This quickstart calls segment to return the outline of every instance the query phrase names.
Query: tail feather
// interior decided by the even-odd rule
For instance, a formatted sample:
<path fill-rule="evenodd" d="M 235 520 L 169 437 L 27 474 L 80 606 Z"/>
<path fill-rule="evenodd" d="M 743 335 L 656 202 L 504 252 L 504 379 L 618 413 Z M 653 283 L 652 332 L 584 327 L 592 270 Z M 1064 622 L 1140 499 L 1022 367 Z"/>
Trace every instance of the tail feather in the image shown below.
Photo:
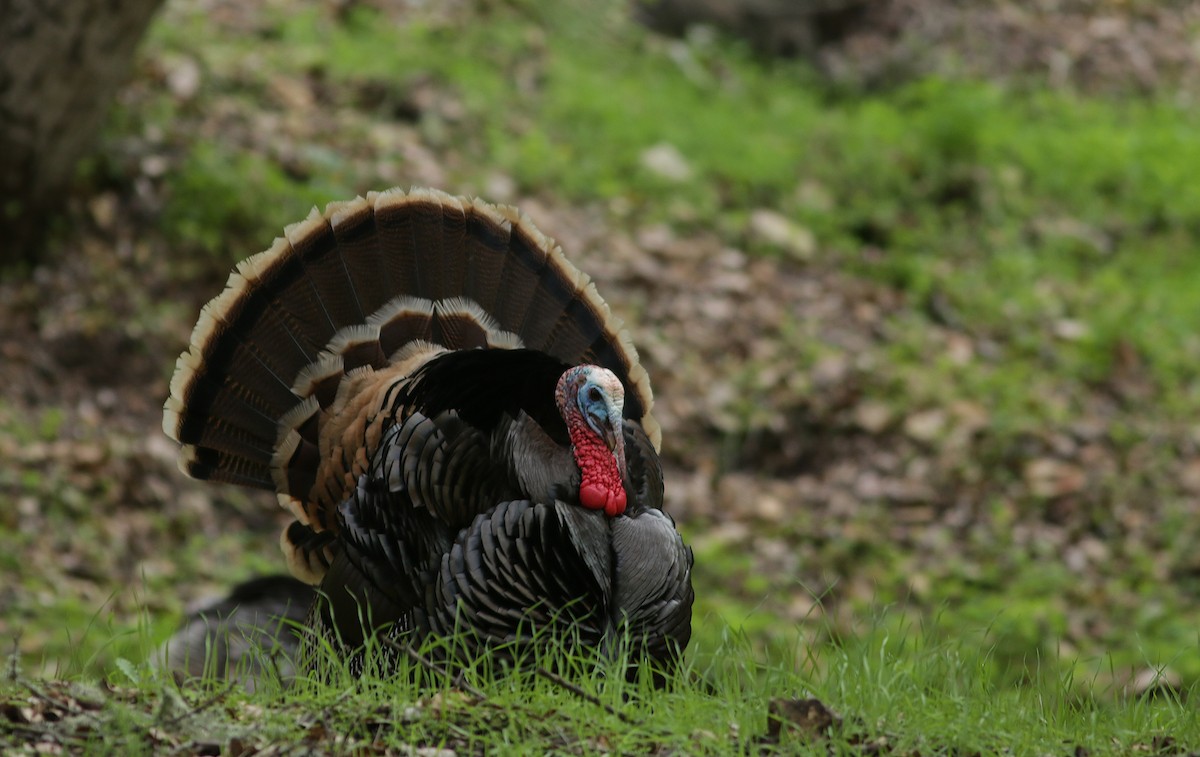
<path fill-rule="evenodd" d="M 380 341 L 382 352 L 390 357 L 414 341 L 428 341 L 432 340 L 433 302 L 421 298 L 405 295 L 394 299 L 381 308 L 372 315 L 369 322 L 380 325 Z"/>
<path fill-rule="evenodd" d="M 268 489 L 272 487 L 273 481 L 270 471 L 266 467 L 252 462 L 243 457 L 220 452 L 209 448 L 187 446 L 181 450 L 179 461 L 180 470 L 194 478 L 234 484 L 247 487 Z"/>
<path fill-rule="evenodd" d="M 284 237 L 277 238 L 271 248 L 263 253 L 255 268 L 259 275 L 249 283 L 267 299 L 299 343 L 304 345 L 306 352 L 319 352 L 338 327 L 320 297 L 320 293 L 308 274 L 303 260 L 286 235 L 295 231 L 297 224 L 286 229 Z M 264 340 L 267 335 L 257 330 L 257 321 L 246 324 L 255 338 Z"/>
<path fill-rule="evenodd" d="M 302 276 L 302 269 L 294 261 L 284 239 L 279 244 L 242 262 L 231 275 L 225 291 L 205 307 L 199 323 L 207 323 L 212 328 L 229 333 L 229 339 L 272 346 L 266 355 L 278 376 L 294 375 L 297 368 L 311 361 L 324 344 L 324 340 L 307 332 L 299 325 L 289 311 L 280 306 L 278 302 L 294 302 L 292 298 L 272 298 L 272 294 L 291 276 Z M 213 337 L 203 338 L 193 333 L 192 345 L 206 344 L 215 348 L 220 342 Z M 272 281 L 272 287 L 262 286 L 263 281 Z"/>
<path fill-rule="evenodd" d="M 318 359 L 303 368 L 297 376 L 292 390 L 297 398 L 314 398 L 320 408 L 329 407 L 335 399 L 338 387 L 347 370 L 342 356 L 331 352 L 324 352 Z M 295 405 L 288 412 L 294 412 L 299 406 Z M 281 424 L 288 416 L 286 414 L 280 418 Z"/>
<path fill-rule="evenodd" d="M 503 286 L 507 284 L 503 279 L 510 236 L 510 224 L 497 214 L 494 208 L 476 199 L 467 212 L 465 228 L 464 248 L 467 270 L 463 293 L 469 293 L 470 297 L 486 313 L 497 315 L 496 305 Z"/>
<path fill-rule="evenodd" d="M 471 264 L 471 252 L 466 235 L 467 220 L 466 211 L 460 199 L 452 197 L 439 202 L 437 197 L 431 197 L 432 201 L 441 207 L 441 252 L 440 257 L 444 266 L 443 273 L 442 292 L 435 297 L 441 299 L 455 297 L 466 291 L 467 279 Z"/>
<path fill-rule="evenodd" d="M 423 296 L 436 300 L 448 295 L 448 267 L 446 257 L 443 253 L 443 203 L 438 202 L 427 190 L 415 190 L 408 195 L 419 200 L 413 207 L 413 222 L 407 226 L 411 235 L 411 252 L 415 259 L 419 293 Z"/>
<path fill-rule="evenodd" d="M 379 341 L 380 329 L 377 325 L 366 323 L 359 323 L 339 330 L 330 341 L 325 352 L 341 357 L 343 368 L 345 372 L 367 365 L 380 369 L 388 363 Z"/>
<path fill-rule="evenodd" d="M 305 273 L 314 290 L 316 300 L 335 332 L 343 327 L 364 322 L 369 312 L 364 312 L 359 296 L 340 251 L 335 234 L 327 218 L 314 208 L 310 216 L 303 221 L 285 228 L 285 235 L 296 254 L 302 260 Z"/>
<path fill-rule="evenodd" d="M 571 306 L 576 296 L 575 281 L 566 277 L 570 273 L 556 269 L 547 263 L 540 272 L 536 291 L 532 298 L 522 323 L 516 331 L 525 341 L 528 347 L 545 351 L 556 326 L 565 310 Z"/>
<path fill-rule="evenodd" d="M 416 222 L 413 202 L 408 200 L 408 196 L 396 190 L 389 190 L 384 192 L 368 194 L 367 201 L 373 208 L 379 246 L 386 251 L 384 269 L 396 294 L 418 294 L 422 292 L 417 271 L 417 258 L 412 249 L 414 242 L 412 227 Z"/>
<path fill-rule="evenodd" d="M 504 329 L 519 334 L 528 341 L 529 334 L 524 328 L 535 294 L 539 289 L 539 278 L 546 265 L 546 255 L 543 250 L 531 246 L 528 237 L 518 225 L 510 225 L 508 244 L 501 274 L 502 285 L 497 294 L 495 303 L 491 311 Z"/>
<path fill-rule="evenodd" d="M 326 211 L 341 254 L 363 311 L 369 314 L 378 310 L 398 291 L 390 276 L 388 257 L 380 244 L 373 208 L 366 199 L 359 197 L 351 201 L 331 203 Z"/>
<path fill-rule="evenodd" d="M 577 297 L 571 300 L 563 309 L 562 313 L 545 339 L 543 349 L 552 354 L 571 354 L 584 356 L 595 343 L 605 338 L 602 316 L 589 306 L 585 300 Z M 607 315 L 608 309 L 605 305 L 602 312 Z"/>
<path fill-rule="evenodd" d="M 389 190 L 330 205 L 291 227 L 267 250 L 238 264 L 224 291 L 203 309 L 187 352 L 180 357 L 164 412 L 164 431 L 182 444 L 181 465 L 190 475 L 270 489 L 308 505 L 327 496 L 339 500 L 361 449 L 333 467 L 334 476 L 313 470 L 314 454 L 323 459 L 355 441 L 337 403 L 351 376 L 368 371 L 354 381 L 394 381 L 396 363 L 414 358 L 413 369 L 437 349 L 469 349 L 482 346 L 539 349 L 566 363 L 593 362 L 611 368 L 627 384 L 626 416 L 641 423 L 656 447 L 661 436 L 652 417 L 650 384 L 626 333 L 585 276 L 517 210 L 426 190 Z"/>

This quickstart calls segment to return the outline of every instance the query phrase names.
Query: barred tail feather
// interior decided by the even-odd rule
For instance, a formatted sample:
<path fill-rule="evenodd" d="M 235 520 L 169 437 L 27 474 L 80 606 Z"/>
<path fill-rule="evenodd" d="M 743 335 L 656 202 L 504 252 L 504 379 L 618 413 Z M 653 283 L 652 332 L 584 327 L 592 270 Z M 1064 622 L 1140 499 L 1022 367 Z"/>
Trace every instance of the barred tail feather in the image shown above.
<path fill-rule="evenodd" d="M 647 377 L 622 325 L 599 296 L 589 279 L 565 258 L 561 250 L 517 210 L 422 189 L 393 189 L 333 204 L 288 227 L 269 249 L 244 261 L 232 272 L 225 290 L 204 307 L 187 351 L 180 357 L 164 412 L 164 431 L 182 444 L 181 465 L 191 475 L 278 490 L 289 475 L 271 471 L 280 464 L 278 449 L 294 422 L 293 409 L 313 396 L 327 409 L 348 373 L 362 367 L 380 369 L 415 344 L 430 344 L 453 350 L 480 347 L 524 347 L 545 351 L 566 363 L 593 362 L 611 368 L 627 384 L 626 416 L 640 421 L 657 447 L 661 435 L 650 413 L 652 397 Z M 304 415 L 321 426 L 329 422 L 324 412 Z M 303 499 L 305 492 L 280 491 Z"/>

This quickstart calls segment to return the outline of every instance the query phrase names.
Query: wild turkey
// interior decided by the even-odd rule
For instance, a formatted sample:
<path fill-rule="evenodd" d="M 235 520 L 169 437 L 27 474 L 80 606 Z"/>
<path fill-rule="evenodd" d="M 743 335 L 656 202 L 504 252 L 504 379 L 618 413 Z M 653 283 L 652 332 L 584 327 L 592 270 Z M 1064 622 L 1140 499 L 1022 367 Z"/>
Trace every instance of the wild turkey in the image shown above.
<path fill-rule="evenodd" d="M 428 190 L 391 190 L 331 205 L 288 228 L 269 250 L 239 263 L 222 293 L 203 308 L 188 350 L 180 356 L 164 411 L 165 433 L 181 443 L 180 467 L 192 477 L 268 489 L 297 517 L 281 538 L 292 574 L 322 591 L 309 623 L 350 650 L 384 627 L 393 637 L 457 636 L 470 656 L 487 647 L 523 648 L 537 634 L 608 652 L 624 637 L 661 669 L 670 669 L 690 639 L 692 555 L 662 508 L 663 484 L 649 381 L 625 332 L 588 279 L 518 211 Z"/>

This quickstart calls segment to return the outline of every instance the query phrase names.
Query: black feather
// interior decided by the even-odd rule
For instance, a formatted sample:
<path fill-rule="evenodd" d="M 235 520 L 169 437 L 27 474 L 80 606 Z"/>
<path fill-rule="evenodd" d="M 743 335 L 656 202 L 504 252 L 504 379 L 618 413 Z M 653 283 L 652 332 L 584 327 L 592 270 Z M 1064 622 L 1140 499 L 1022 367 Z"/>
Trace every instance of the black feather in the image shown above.
<path fill-rule="evenodd" d="M 534 629 L 606 655 L 627 635 L 654 662 L 672 666 L 690 637 L 692 557 L 663 507 L 663 476 L 658 454 L 645 429 L 652 428 L 649 385 L 617 320 L 556 246 L 515 211 L 426 190 L 377 194 L 332 206 L 294 227 L 270 251 L 239 270 L 226 292 L 211 303 L 177 369 L 164 419 L 167 433 L 186 446 L 181 459 L 192 476 L 278 490 L 282 501 L 304 512 L 284 535 L 296 569 L 312 580 L 325 573 L 308 622 L 315 636 L 342 646 L 361 671 L 363 642 L 374 632 L 405 638 L 467 631 L 463 652 L 471 657 L 487 646 L 530 643 Z M 626 514 L 615 518 L 578 506 L 579 473 L 555 396 L 558 381 L 571 364 L 593 363 L 612 370 L 625 387 Z M 255 603 L 259 594 L 291 593 L 296 587 L 268 582 L 244 587 L 231 600 Z M 525 349 L 488 348 L 513 342 Z"/>
<path fill-rule="evenodd" d="M 515 418 L 520 410 L 532 417 L 554 441 L 564 446 L 570 443 L 567 430 L 555 403 L 555 391 L 559 378 L 570 366 L 545 353 L 523 349 L 476 349 L 445 353 L 432 360 L 415 373 L 413 379 L 396 400 L 397 406 L 411 406 L 428 416 L 452 410 L 464 420 L 479 429 L 490 430 L 496 427 L 503 417 Z"/>

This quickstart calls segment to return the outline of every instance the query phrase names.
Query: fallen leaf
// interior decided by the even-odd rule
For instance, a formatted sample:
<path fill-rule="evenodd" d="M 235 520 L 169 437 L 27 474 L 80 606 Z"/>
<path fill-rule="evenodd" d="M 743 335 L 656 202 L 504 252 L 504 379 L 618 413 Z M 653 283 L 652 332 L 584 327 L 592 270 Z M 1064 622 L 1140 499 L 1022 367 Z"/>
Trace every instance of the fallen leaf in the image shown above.
<path fill-rule="evenodd" d="M 1074 493 L 1083 489 L 1086 482 L 1086 475 L 1082 469 L 1073 464 L 1051 458 L 1040 458 L 1027 463 L 1024 472 L 1024 479 L 1032 494 L 1041 498 L 1052 498 Z"/>
<path fill-rule="evenodd" d="M 768 731 L 766 737 L 769 743 L 778 743 L 784 729 L 795 732 L 805 743 L 825 738 L 833 728 L 841 725 L 842 719 L 817 699 L 785 699 L 777 698 L 770 701 L 768 712 Z"/>

